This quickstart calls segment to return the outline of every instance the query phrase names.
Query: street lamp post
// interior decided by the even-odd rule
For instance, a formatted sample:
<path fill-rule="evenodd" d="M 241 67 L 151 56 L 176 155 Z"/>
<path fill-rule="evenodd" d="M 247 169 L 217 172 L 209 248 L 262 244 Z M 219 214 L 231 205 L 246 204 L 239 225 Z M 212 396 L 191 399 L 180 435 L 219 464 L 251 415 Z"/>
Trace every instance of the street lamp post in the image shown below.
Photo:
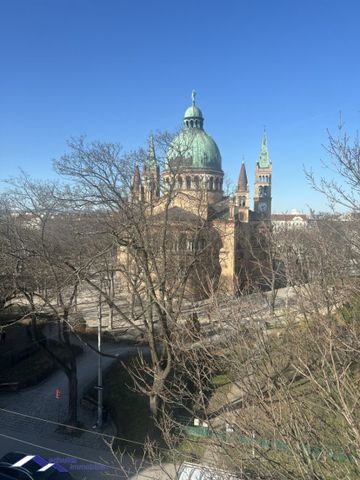
<path fill-rule="evenodd" d="M 100 428 L 102 427 L 103 419 L 103 390 L 102 367 L 101 344 L 102 317 L 102 305 L 101 294 L 99 299 L 98 314 L 98 353 L 98 383 L 97 387 L 98 395 L 97 421 L 97 427 Z"/>

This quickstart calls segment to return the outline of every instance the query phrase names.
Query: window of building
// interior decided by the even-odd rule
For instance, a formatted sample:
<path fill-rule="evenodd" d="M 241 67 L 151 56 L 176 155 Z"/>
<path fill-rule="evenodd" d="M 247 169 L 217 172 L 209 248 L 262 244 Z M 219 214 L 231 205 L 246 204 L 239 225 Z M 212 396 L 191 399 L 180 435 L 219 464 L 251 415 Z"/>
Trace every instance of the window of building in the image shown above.
<path fill-rule="evenodd" d="M 194 241 L 191 239 L 187 239 L 186 244 L 186 249 L 189 251 L 193 251 L 194 249 Z"/>

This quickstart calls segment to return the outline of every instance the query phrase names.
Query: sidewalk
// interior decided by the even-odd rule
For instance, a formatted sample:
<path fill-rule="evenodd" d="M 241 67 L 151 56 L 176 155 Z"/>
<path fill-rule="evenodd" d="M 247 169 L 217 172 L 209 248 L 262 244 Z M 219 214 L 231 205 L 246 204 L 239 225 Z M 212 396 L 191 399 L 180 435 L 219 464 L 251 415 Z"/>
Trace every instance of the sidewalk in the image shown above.
<path fill-rule="evenodd" d="M 91 432 L 82 432 L 79 436 L 75 436 L 59 432 L 57 425 L 0 410 L 0 434 L 19 439 L 47 448 L 54 448 L 69 455 L 78 455 L 92 460 L 101 459 L 108 461 L 112 461 L 112 456 L 102 437 Z M 67 378 L 63 371 L 59 369 L 39 385 L 14 393 L 0 393 L 0 408 L 61 423 L 66 421 L 68 390 Z M 88 389 L 92 382 L 96 382 L 98 354 L 85 345 L 84 352 L 78 358 L 78 390 L 79 394 L 78 417 L 84 429 L 91 430 L 96 421 L 96 412 L 81 405 L 80 400 L 84 393 Z M 138 347 L 112 344 L 103 344 L 102 350 L 106 353 L 118 354 L 123 357 L 136 353 Z M 17 443 L 16 451 L 29 451 L 29 445 L 14 441 L 0 436 L 0 451 L 1 455 L 14 448 L 12 444 Z M 108 357 L 102 357 L 102 369 L 106 369 L 116 359 Z M 105 428 L 105 433 L 115 434 L 110 423 Z M 55 398 L 55 389 L 60 389 L 61 393 L 60 399 Z M 45 456 L 55 456 L 48 451 Z"/>

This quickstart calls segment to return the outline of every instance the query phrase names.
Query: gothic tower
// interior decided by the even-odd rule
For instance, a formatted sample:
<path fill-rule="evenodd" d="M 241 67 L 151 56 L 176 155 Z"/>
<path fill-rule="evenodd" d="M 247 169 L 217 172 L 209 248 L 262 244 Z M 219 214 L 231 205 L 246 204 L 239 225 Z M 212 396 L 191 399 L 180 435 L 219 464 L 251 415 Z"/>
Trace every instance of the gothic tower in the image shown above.
<path fill-rule="evenodd" d="M 249 223 L 249 190 L 246 169 L 244 162 L 242 162 L 235 195 L 235 204 L 237 207 L 238 213 L 238 217 L 240 222 Z"/>
<path fill-rule="evenodd" d="M 149 142 L 149 147 L 146 164 L 144 166 L 143 172 L 144 192 L 144 196 L 146 201 L 150 203 L 154 200 L 159 199 L 160 195 L 160 170 L 157 161 L 155 152 L 153 136 L 151 136 Z"/>
<path fill-rule="evenodd" d="M 130 197 L 132 202 L 136 202 L 144 200 L 143 199 L 143 187 L 142 185 L 140 171 L 138 165 L 135 165 L 133 177 L 131 186 L 130 191 Z"/>
<path fill-rule="evenodd" d="M 255 177 L 254 206 L 257 221 L 258 220 L 265 220 L 269 221 L 271 218 L 271 201 L 272 165 L 269 157 L 266 132 L 264 128 L 259 160 L 256 164 Z"/>

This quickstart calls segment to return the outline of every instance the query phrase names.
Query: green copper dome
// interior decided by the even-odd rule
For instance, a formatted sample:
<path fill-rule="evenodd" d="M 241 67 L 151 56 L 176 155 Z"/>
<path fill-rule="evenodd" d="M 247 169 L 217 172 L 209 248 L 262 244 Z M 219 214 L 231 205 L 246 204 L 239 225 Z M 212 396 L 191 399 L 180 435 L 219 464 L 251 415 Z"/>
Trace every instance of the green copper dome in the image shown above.
<path fill-rule="evenodd" d="M 183 167 L 197 169 L 207 169 L 221 171 L 221 156 L 218 147 L 214 141 L 204 130 L 197 128 L 184 128 L 174 139 L 168 151 L 168 161 L 176 161 L 176 168 Z"/>
<path fill-rule="evenodd" d="M 214 170 L 222 173 L 221 166 L 221 156 L 218 148 L 214 140 L 203 130 L 203 116 L 201 111 L 195 104 L 195 93 L 193 90 L 192 97 L 192 104 L 186 111 L 184 117 L 184 126 L 180 133 L 175 137 L 168 151 L 168 162 L 173 164 L 177 168 L 204 170 Z"/>

